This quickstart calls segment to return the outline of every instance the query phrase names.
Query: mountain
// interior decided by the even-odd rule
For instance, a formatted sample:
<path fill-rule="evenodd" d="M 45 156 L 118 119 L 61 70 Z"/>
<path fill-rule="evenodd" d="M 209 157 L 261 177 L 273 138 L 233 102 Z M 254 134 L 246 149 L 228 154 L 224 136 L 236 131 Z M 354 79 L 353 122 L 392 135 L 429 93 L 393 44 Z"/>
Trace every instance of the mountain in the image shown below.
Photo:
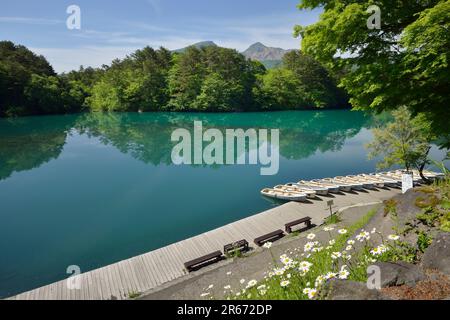
<path fill-rule="evenodd" d="M 261 43 L 257 42 L 249 47 L 249 48 L 241 53 L 246 57 L 253 60 L 257 60 L 262 62 L 265 61 L 277 61 L 282 60 L 285 54 L 292 50 L 287 50 L 280 48 L 268 47 Z"/>
<path fill-rule="evenodd" d="M 249 48 L 242 53 L 246 58 L 259 61 L 264 64 L 267 69 L 276 68 L 282 64 L 282 59 L 286 53 L 293 50 L 287 50 L 280 48 L 268 47 L 261 43 L 257 42 L 249 47 Z M 211 46 L 217 47 L 217 44 L 212 41 L 203 41 L 190 45 L 199 48 L 203 48 Z M 189 47 L 185 47 L 172 52 L 183 53 Z"/>
<path fill-rule="evenodd" d="M 218 47 L 217 46 L 213 41 L 202 41 L 204 42 L 199 42 L 184 48 L 179 49 L 172 51 L 178 53 L 183 53 L 187 48 L 192 46 L 197 48 L 199 49 L 212 46 L 214 47 Z"/>

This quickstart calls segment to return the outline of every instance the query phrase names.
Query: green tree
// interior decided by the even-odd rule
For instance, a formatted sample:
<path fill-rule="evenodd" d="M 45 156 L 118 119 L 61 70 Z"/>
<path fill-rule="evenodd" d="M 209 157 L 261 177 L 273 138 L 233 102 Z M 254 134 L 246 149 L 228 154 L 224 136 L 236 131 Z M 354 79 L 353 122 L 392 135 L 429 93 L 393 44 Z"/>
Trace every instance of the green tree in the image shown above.
<path fill-rule="evenodd" d="M 226 111 L 239 110 L 241 107 L 242 97 L 244 89 L 242 85 L 239 82 L 231 80 L 227 81 L 222 78 L 218 73 L 210 73 L 202 83 L 201 92 L 197 97 L 193 105 L 193 109 L 200 111 L 218 111 L 222 112 Z"/>
<path fill-rule="evenodd" d="M 431 141 L 435 138 L 431 132 L 429 122 L 425 120 L 423 114 L 413 117 L 407 107 L 402 107 L 393 112 L 394 121 L 382 127 L 373 129 L 374 139 L 367 147 L 370 151 L 369 155 L 369 159 L 373 159 L 383 155 L 382 159 L 377 166 L 380 169 L 388 168 L 394 165 L 401 165 L 408 171 L 413 168 L 418 169 L 423 180 L 428 181 L 423 174 L 426 165 L 430 163 L 428 156 L 431 149 Z"/>
<path fill-rule="evenodd" d="M 205 66 L 202 62 L 202 51 L 194 47 L 188 47 L 184 53 L 176 55 L 174 62 L 174 66 L 169 73 L 168 88 L 170 99 L 167 105 L 167 109 L 175 111 L 184 111 L 193 109 L 193 103 L 201 91 L 201 86 L 206 73 Z"/>
<path fill-rule="evenodd" d="M 63 77 L 58 77 L 51 66 L 44 57 L 36 55 L 23 46 L 15 45 L 7 40 L 0 43 L 0 116 L 12 116 L 48 114 L 74 112 L 78 111 L 82 108 L 84 99 L 86 95 L 82 93 L 80 85 Z"/>
<path fill-rule="evenodd" d="M 371 0 L 359 1 L 355 3 L 344 0 L 300 0 L 299 9 L 325 8 L 317 23 L 307 26 L 296 26 L 296 34 L 302 37 L 302 50 L 307 54 L 312 56 L 336 73 L 343 74 L 339 84 L 352 96 L 350 101 L 354 108 L 377 111 L 392 110 L 406 105 L 414 114 L 423 113 L 432 123 L 432 128 L 435 133 L 445 137 L 443 145 L 450 146 L 450 130 L 446 113 L 449 103 L 449 96 L 446 92 L 449 86 L 450 73 L 448 68 L 450 40 L 449 32 L 450 16 L 450 1 L 435 0 L 427 1 L 400 1 L 380 0 L 375 3 Z M 382 28 L 370 30 L 366 26 L 370 13 L 366 11 L 372 4 L 378 4 L 382 13 Z"/>
<path fill-rule="evenodd" d="M 123 60 L 115 60 L 110 67 L 106 67 L 99 80 L 95 84 L 88 99 L 88 103 L 94 111 L 156 111 L 166 104 L 168 100 L 167 81 L 169 70 L 172 64 L 172 57 L 170 52 L 163 48 L 157 50 L 148 47 L 137 51 Z"/>
<path fill-rule="evenodd" d="M 299 108 L 306 107 L 306 103 L 304 99 L 304 93 L 301 89 L 301 85 L 300 81 L 293 71 L 283 68 L 278 69 L 271 69 L 261 79 L 261 84 L 256 95 L 260 96 L 262 107 L 263 109 L 274 110 L 294 109 Z"/>
<path fill-rule="evenodd" d="M 207 47 L 199 49 L 195 47 L 188 47 L 185 52 L 176 55 L 174 65 L 169 74 L 169 86 L 170 100 L 167 106 L 167 110 L 180 111 L 243 111 L 250 110 L 255 108 L 252 91 L 255 84 L 257 75 L 266 70 L 261 64 L 246 60 L 244 56 L 235 50 L 217 47 Z"/>
<path fill-rule="evenodd" d="M 301 51 L 293 50 L 286 54 L 283 59 L 283 67 L 290 70 L 296 75 L 305 95 L 304 99 L 309 105 L 309 107 L 316 107 L 320 108 L 329 107 L 338 107 L 342 108 L 347 107 L 348 103 L 347 98 L 344 93 L 339 90 L 335 81 L 326 68 L 321 65 L 318 61 L 313 58 L 302 53 Z"/>

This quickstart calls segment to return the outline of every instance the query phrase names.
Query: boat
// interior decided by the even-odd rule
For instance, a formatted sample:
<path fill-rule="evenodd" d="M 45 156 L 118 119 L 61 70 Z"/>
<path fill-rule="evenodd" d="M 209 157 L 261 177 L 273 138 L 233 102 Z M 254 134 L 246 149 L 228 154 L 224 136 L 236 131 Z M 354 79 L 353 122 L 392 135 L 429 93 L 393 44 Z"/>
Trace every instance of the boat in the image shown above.
<path fill-rule="evenodd" d="M 319 188 L 325 188 L 327 189 L 329 193 L 338 193 L 341 191 L 341 187 L 338 185 L 334 183 L 333 184 L 321 182 L 322 181 L 315 179 L 317 180 L 305 181 L 300 181 L 299 184 L 302 185 L 314 187 Z"/>
<path fill-rule="evenodd" d="M 393 188 L 397 188 L 399 185 L 399 181 L 393 178 L 386 177 L 375 173 L 371 173 L 373 174 L 364 174 L 361 176 L 366 176 L 366 177 L 378 180 L 383 182 L 385 186 Z"/>
<path fill-rule="evenodd" d="M 351 180 L 344 177 L 336 177 L 332 179 L 328 178 L 325 180 L 330 180 L 335 181 L 333 182 L 341 185 L 343 190 L 348 192 L 353 190 L 357 190 L 358 191 L 363 190 L 363 186 L 362 184 Z"/>
<path fill-rule="evenodd" d="M 313 198 L 312 199 L 316 198 L 316 192 L 310 189 L 308 189 L 302 188 L 298 186 L 294 186 L 290 185 L 291 186 L 285 185 L 278 185 L 274 187 L 275 190 L 279 190 L 287 192 L 297 193 L 304 194 L 309 198 Z"/>
<path fill-rule="evenodd" d="M 384 181 L 388 181 L 390 180 L 395 181 L 397 185 L 398 185 L 402 183 L 402 180 L 397 177 L 381 172 L 382 173 L 374 173 L 373 175 L 380 178 L 386 180 Z"/>
<path fill-rule="evenodd" d="M 288 192 L 267 188 L 261 191 L 261 195 L 271 198 L 289 201 L 303 202 L 307 200 L 307 196 L 305 194 Z"/>
<path fill-rule="evenodd" d="M 325 195 L 323 189 L 327 189 L 327 194 L 330 193 L 339 193 L 340 189 L 339 190 L 339 186 L 333 185 L 334 186 L 329 185 L 325 185 L 323 184 L 310 181 L 300 180 L 297 184 L 302 187 L 310 188 L 316 191 L 316 192 L 320 192 L 320 194 Z"/>
<path fill-rule="evenodd" d="M 401 182 L 403 178 L 403 175 L 406 174 L 406 171 L 398 170 L 394 170 L 396 171 L 390 171 L 385 173 L 389 175 L 390 175 L 399 179 L 400 181 Z M 421 184 L 419 183 L 423 182 L 419 175 L 415 175 L 413 172 L 413 182 L 416 183 Z"/>
<path fill-rule="evenodd" d="M 330 182 L 321 180 L 322 179 L 313 179 L 315 180 L 308 181 L 308 183 L 324 188 L 328 188 L 328 192 L 334 193 L 338 193 L 341 191 L 342 187 L 341 185 L 334 182 Z"/>
<path fill-rule="evenodd" d="M 373 183 L 375 187 L 380 188 L 384 188 L 385 184 L 385 182 L 381 179 L 373 177 L 370 177 L 363 174 L 359 174 L 361 175 L 351 175 L 347 177 L 352 178 L 354 178 L 358 180 L 363 182 L 366 181 Z"/>
<path fill-rule="evenodd" d="M 445 175 L 441 173 L 431 172 L 433 171 L 424 170 L 423 173 L 424 177 L 429 179 L 436 180 L 440 179 L 445 177 Z M 420 172 L 417 170 L 412 170 L 413 174 L 419 176 L 420 176 Z"/>
<path fill-rule="evenodd" d="M 299 183 L 289 183 L 285 185 L 287 186 L 300 188 L 302 190 L 310 190 L 316 192 L 317 195 L 323 195 L 325 196 L 329 194 L 328 188 L 303 185 Z"/>
<path fill-rule="evenodd" d="M 343 181 L 348 181 L 354 183 L 361 184 L 364 189 L 368 189 L 373 190 L 375 187 L 375 183 L 366 179 L 355 177 L 357 176 L 347 176 L 343 177 L 337 177 L 337 179 L 343 179 Z"/>

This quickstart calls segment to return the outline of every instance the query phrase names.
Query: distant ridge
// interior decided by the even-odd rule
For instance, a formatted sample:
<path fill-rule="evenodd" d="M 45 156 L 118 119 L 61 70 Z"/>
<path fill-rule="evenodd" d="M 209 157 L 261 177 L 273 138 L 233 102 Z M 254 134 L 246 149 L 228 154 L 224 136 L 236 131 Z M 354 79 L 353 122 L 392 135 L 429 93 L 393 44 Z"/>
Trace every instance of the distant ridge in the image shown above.
<path fill-rule="evenodd" d="M 243 55 L 250 59 L 259 61 L 263 62 L 264 61 L 277 61 L 282 60 L 285 54 L 293 50 L 287 50 L 280 48 L 268 47 L 261 43 L 257 42 L 249 47 L 248 49 L 243 52 L 242 51 Z"/>
<path fill-rule="evenodd" d="M 187 48 L 191 47 L 195 47 L 199 49 L 207 47 L 217 47 L 217 43 L 216 45 L 213 41 L 204 41 L 193 44 L 187 47 L 175 50 L 172 52 L 181 53 L 185 52 Z"/>

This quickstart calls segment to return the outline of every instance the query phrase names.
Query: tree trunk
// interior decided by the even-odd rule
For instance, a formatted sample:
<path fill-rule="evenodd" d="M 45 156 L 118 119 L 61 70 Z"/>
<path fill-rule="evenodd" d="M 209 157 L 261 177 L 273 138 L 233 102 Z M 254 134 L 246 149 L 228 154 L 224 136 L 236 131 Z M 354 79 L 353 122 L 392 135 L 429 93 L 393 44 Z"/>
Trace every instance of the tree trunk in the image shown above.
<path fill-rule="evenodd" d="M 432 183 L 432 180 L 429 179 L 424 176 L 423 171 L 425 167 L 425 164 L 423 164 L 419 169 L 419 173 L 421 178 L 425 183 L 429 185 L 430 184 Z"/>
<path fill-rule="evenodd" d="M 418 168 L 419 173 L 422 180 L 428 185 L 432 183 L 432 180 L 429 179 L 424 176 L 423 172 L 427 163 L 427 161 L 428 155 L 431 149 L 431 147 L 429 147 L 426 153 L 425 159 L 420 165 Z"/>

